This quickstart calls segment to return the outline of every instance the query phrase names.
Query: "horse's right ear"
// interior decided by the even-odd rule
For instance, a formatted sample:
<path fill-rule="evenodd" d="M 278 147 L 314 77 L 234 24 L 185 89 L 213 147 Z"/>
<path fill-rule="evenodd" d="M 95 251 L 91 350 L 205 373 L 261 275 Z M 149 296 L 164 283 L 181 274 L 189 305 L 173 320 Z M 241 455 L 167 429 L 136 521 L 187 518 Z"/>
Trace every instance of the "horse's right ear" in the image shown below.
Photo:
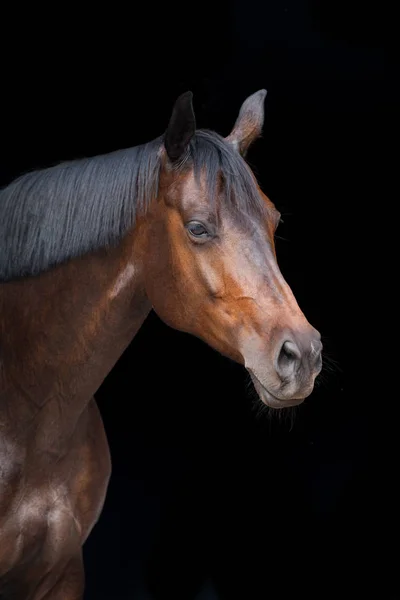
<path fill-rule="evenodd" d="M 191 139 L 195 133 L 196 125 L 192 102 L 193 95 L 190 90 L 178 97 L 173 108 L 172 114 L 164 138 L 164 145 L 169 159 L 174 163 L 184 157 Z"/>

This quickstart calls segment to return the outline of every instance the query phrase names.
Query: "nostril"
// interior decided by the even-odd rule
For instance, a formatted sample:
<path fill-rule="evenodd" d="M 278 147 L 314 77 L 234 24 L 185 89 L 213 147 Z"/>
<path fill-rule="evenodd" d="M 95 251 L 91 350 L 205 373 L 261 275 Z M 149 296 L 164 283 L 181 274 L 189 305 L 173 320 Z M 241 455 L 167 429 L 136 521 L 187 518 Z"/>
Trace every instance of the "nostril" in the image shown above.
<path fill-rule="evenodd" d="M 301 354 L 299 349 L 295 343 L 291 341 L 285 341 L 281 347 L 280 351 L 278 355 L 277 360 L 276 369 L 281 378 L 287 378 L 293 374 L 296 368 L 299 363 L 301 358 Z"/>
<path fill-rule="evenodd" d="M 286 357 L 291 360 L 294 360 L 299 359 L 300 361 L 301 356 L 300 352 L 297 346 L 294 342 L 289 341 L 285 341 L 280 352 Z"/>

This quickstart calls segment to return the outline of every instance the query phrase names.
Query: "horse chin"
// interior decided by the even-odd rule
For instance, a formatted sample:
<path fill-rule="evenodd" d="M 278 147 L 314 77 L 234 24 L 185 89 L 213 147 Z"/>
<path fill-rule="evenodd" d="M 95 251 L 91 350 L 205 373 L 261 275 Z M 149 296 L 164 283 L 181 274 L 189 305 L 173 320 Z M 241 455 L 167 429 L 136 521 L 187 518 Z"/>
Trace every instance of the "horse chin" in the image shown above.
<path fill-rule="evenodd" d="M 305 399 L 305 397 L 293 398 L 289 398 L 283 399 L 279 398 L 272 393 L 265 387 L 261 383 L 258 379 L 253 373 L 249 371 L 250 376 L 256 391 L 262 403 L 271 408 L 279 410 L 296 406 L 302 403 Z"/>

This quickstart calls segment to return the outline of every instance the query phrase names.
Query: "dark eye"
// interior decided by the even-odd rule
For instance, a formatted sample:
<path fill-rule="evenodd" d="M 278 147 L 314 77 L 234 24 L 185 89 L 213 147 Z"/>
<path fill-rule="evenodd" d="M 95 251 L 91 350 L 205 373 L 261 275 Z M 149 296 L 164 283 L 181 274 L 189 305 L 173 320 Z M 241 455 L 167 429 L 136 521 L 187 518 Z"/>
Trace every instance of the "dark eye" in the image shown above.
<path fill-rule="evenodd" d="M 187 226 L 187 228 L 190 234 L 194 237 L 199 238 L 203 238 L 208 236 L 209 234 L 206 228 L 200 222 L 192 221 Z"/>

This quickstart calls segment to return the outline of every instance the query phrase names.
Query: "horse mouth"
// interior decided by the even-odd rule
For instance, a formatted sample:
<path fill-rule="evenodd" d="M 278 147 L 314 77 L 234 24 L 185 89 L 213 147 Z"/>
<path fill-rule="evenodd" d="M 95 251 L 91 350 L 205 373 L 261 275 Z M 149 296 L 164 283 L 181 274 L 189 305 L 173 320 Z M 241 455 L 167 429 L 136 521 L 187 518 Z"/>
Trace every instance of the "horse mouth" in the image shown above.
<path fill-rule="evenodd" d="M 268 406 L 275 409 L 280 409 L 287 408 L 299 405 L 303 402 L 305 398 L 291 398 L 285 399 L 279 398 L 272 393 L 266 388 L 263 385 L 255 375 L 254 373 L 248 370 L 249 373 L 254 386 L 257 393 L 263 403 Z"/>

